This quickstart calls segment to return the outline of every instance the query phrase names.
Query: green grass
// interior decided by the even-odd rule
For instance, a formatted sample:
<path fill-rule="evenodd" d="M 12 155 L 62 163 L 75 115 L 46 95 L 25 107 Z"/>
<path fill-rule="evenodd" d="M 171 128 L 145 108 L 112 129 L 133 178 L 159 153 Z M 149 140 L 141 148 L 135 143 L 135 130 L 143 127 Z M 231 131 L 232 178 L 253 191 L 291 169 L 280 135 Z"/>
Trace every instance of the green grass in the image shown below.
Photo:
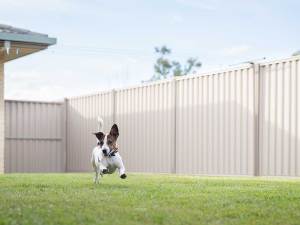
<path fill-rule="evenodd" d="M 122 180 L 115 175 L 105 176 L 99 185 L 93 185 L 92 180 L 93 175 L 92 174 L 14 174 L 0 175 L 0 224 L 80 224 L 84 225 L 91 224 L 102 224 L 119 225 L 136 224 L 140 225 L 155 224 L 181 225 L 198 224 L 280 224 L 284 225 L 293 224 L 300 224 L 300 180 L 284 179 L 199 177 L 185 176 L 137 174 L 129 174 L 128 179 Z"/>

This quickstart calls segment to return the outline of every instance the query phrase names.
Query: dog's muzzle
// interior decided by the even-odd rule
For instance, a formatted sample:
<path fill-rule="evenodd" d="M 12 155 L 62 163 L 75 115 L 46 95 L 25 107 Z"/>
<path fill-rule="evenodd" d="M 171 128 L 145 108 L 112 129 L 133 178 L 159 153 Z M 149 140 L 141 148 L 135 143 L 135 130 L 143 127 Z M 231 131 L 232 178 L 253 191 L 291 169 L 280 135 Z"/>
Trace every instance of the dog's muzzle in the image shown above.
<path fill-rule="evenodd" d="M 105 157 L 106 156 L 107 158 L 108 154 L 108 150 L 107 149 L 103 149 L 102 151 Z"/>
<path fill-rule="evenodd" d="M 102 151 L 104 156 L 106 157 L 110 157 L 115 156 L 115 152 L 116 153 L 119 151 L 115 150 L 108 151 L 108 149 L 103 149 Z"/>

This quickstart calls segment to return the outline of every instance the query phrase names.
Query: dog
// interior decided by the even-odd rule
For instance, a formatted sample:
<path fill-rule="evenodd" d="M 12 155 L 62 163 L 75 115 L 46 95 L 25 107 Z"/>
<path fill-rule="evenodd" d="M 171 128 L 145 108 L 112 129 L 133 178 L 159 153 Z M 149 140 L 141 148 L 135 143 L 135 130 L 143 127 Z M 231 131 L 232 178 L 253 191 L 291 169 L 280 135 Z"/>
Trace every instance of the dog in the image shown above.
<path fill-rule="evenodd" d="M 111 128 L 110 132 L 107 135 L 100 131 L 96 133 L 92 133 L 97 137 L 97 146 L 93 149 L 92 154 L 91 161 L 95 174 L 94 183 L 99 183 L 100 178 L 105 174 L 113 174 L 118 168 L 119 175 L 121 179 L 125 179 L 127 176 L 125 173 L 125 169 L 122 158 L 118 151 L 117 141 L 119 134 L 119 130 L 117 124 L 114 124 Z"/>

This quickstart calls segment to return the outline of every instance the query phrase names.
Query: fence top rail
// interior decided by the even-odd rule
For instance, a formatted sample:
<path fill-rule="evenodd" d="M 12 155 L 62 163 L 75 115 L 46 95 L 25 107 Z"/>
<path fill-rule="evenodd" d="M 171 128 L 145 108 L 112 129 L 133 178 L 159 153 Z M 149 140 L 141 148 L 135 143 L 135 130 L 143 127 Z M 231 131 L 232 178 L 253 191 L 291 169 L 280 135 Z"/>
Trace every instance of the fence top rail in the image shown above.
<path fill-rule="evenodd" d="M 84 98 L 93 97 L 97 95 L 104 95 L 109 94 L 115 89 L 111 89 L 111 90 L 102 91 L 98 91 L 92 92 L 88 94 L 79 95 L 77 96 L 73 96 L 65 97 L 65 100 L 74 100 Z"/>
<path fill-rule="evenodd" d="M 214 76 L 225 73 L 230 72 L 246 69 L 250 69 L 254 66 L 250 63 L 245 63 L 240 66 L 229 67 L 222 69 L 209 71 L 205 72 L 201 72 L 194 74 L 186 76 L 178 77 L 177 76 L 176 80 L 183 80 L 197 78 L 199 77 Z"/>
<path fill-rule="evenodd" d="M 296 55 L 298 56 L 294 56 L 282 59 L 278 59 L 267 61 L 265 61 L 261 63 L 258 63 L 262 66 L 265 66 L 273 64 L 282 63 L 292 61 L 296 61 L 300 60 L 300 55 Z"/>
<path fill-rule="evenodd" d="M 32 100 L 19 100 L 5 99 L 5 102 L 12 103 L 25 103 L 40 104 L 46 104 L 61 105 L 63 104 L 63 101 L 40 101 L 36 100 L 38 101 Z"/>

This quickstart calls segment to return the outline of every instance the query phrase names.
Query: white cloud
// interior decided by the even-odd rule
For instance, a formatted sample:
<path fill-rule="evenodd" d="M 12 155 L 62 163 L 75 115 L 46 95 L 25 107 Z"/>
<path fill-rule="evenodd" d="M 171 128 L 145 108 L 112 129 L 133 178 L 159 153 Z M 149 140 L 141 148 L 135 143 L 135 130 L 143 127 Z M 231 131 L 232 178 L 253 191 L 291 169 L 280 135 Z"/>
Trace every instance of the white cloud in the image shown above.
<path fill-rule="evenodd" d="M 25 57 L 7 64 L 5 70 L 5 99 L 12 99 L 41 100 L 56 100 L 66 97 L 92 93 L 136 84 L 147 77 L 152 68 L 147 61 L 133 57 L 120 56 L 102 57 L 91 56 L 82 58 L 81 55 L 68 56 L 45 54 L 40 57 Z M 73 62 L 77 62 L 75 66 Z"/>
<path fill-rule="evenodd" d="M 217 9 L 217 1 L 215 0 L 176 0 L 177 2 L 177 3 L 190 7 L 196 8 L 207 11 L 212 11 Z"/>
<path fill-rule="evenodd" d="M 131 63 L 135 64 L 138 63 L 138 59 L 133 57 L 127 57 L 128 62 Z"/>
<path fill-rule="evenodd" d="M 171 18 L 171 23 L 174 24 L 178 24 L 183 22 L 184 20 L 182 16 L 178 15 L 173 15 Z"/>
<path fill-rule="evenodd" d="M 229 56 L 235 56 L 243 54 L 247 52 L 251 49 L 251 47 L 247 45 L 238 45 L 240 46 L 235 46 L 228 48 L 223 49 L 221 52 L 222 55 Z"/>
<path fill-rule="evenodd" d="M 51 11 L 56 12 L 63 11 L 63 12 L 72 10 L 75 5 L 77 5 L 75 1 L 67 0 L 35 0 L 17 1 L 5 0 L 1 0 L 1 7 L 0 11 L 9 10 L 12 12 L 20 10 L 27 11 L 37 10 L 42 11 Z"/>
<path fill-rule="evenodd" d="M 41 100 L 45 100 L 62 99 L 65 91 L 62 86 L 53 84 L 49 78 L 49 77 L 44 74 L 42 74 L 37 71 L 31 70 L 33 71 L 24 71 L 22 72 L 17 70 L 15 71 L 11 71 L 5 74 L 5 97 L 6 99 Z"/>

